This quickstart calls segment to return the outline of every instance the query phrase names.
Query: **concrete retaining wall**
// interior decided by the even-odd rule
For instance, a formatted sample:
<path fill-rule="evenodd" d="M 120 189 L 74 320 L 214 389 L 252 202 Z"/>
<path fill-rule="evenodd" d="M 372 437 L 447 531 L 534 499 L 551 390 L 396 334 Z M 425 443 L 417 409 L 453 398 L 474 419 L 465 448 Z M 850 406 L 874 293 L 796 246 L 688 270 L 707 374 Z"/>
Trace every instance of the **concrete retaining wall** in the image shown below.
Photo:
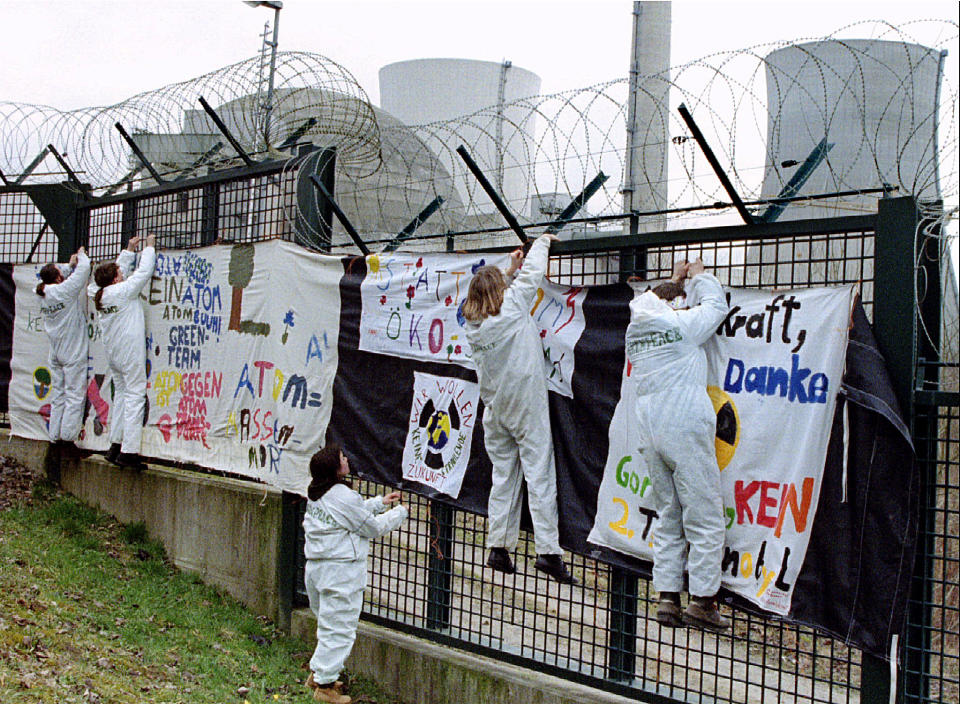
<path fill-rule="evenodd" d="M 140 473 L 116 467 L 95 456 L 84 461 L 60 463 L 59 476 L 63 490 L 127 523 L 143 521 L 151 537 L 164 543 L 168 556 L 180 569 L 198 574 L 208 583 L 224 589 L 256 613 L 267 616 L 312 647 L 315 643 L 315 620 L 308 609 L 290 610 L 292 563 L 291 506 L 284 507 L 284 494 L 269 486 L 157 466 Z M 347 668 L 371 678 L 408 704 L 588 704 L 626 704 L 632 700 L 368 623 L 362 622 Z M 46 470 L 47 443 L 16 438 L 0 442 L 0 453 L 14 458 L 36 470 Z"/>
<path fill-rule="evenodd" d="M 282 627 L 287 623 L 289 606 L 281 609 L 279 574 L 281 551 L 282 492 L 268 486 L 169 468 L 152 466 L 142 473 L 120 468 L 95 457 L 76 463 L 62 463 L 61 484 L 64 489 L 85 502 L 114 516 L 123 523 L 144 522 L 150 536 L 164 544 L 168 556 L 179 569 L 200 575 L 206 583 L 222 588 L 258 614 L 268 616 Z M 281 587 L 289 591 L 289 583 Z"/>
<path fill-rule="evenodd" d="M 353 651 L 346 665 L 349 670 L 373 679 L 407 704 L 445 704 L 449 703 L 478 704 L 631 704 L 634 700 L 433 642 L 366 622 L 361 622 Z M 291 633 L 315 645 L 316 622 L 309 609 L 298 609 L 291 616 Z"/>
<path fill-rule="evenodd" d="M 180 569 L 200 575 L 205 582 L 223 589 L 256 613 L 271 618 L 283 630 L 289 629 L 293 544 L 283 547 L 283 494 L 276 488 L 232 479 L 156 466 L 139 473 L 109 464 L 98 455 L 78 462 L 60 462 L 59 479 L 62 488 L 84 502 L 114 516 L 122 523 L 144 522 L 151 538 L 162 542 L 171 561 Z M 0 444 L 0 452 L 36 470 L 44 470 L 48 443 L 14 437 Z"/>
<path fill-rule="evenodd" d="M 10 435 L 8 430 L 3 430 L 2 440 L 0 440 L 0 454 L 11 458 L 36 471 L 43 471 L 45 467 L 45 462 L 50 445 L 46 442 L 32 440 Z"/>

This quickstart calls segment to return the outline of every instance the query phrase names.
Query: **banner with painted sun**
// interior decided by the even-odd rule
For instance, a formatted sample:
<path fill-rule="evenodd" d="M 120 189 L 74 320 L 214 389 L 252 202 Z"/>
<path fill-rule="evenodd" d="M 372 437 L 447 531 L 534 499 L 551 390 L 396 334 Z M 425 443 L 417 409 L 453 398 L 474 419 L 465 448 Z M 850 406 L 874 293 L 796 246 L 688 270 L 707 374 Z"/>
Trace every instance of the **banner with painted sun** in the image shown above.
<path fill-rule="evenodd" d="M 474 423 L 479 403 L 478 384 L 458 378 L 434 376 L 426 373 L 414 372 L 414 389 L 403 456 L 403 478 L 423 484 L 454 498 L 458 498 L 470 455 Z"/>
<path fill-rule="evenodd" d="M 723 501 L 725 526 L 722 586 L 771 612 L 786 615 L 790 611 L 794 586 L 805 556 L 819 496 L 839 384 L 842 378 L 853 293 L 851 286 L 773 292 L 726 288 L 729 314 L 704 346 L 707 368 L 707 392 L 715 414 L 714 445 Z M 656 489 L 646 463 L 636 414 L 637 384 L 630 380 L 631 366 L 626 362 L 621 383 L 621 394 L 609 426 L 609 449 L 588 542 L 651 561 L 658 522 Z"/>

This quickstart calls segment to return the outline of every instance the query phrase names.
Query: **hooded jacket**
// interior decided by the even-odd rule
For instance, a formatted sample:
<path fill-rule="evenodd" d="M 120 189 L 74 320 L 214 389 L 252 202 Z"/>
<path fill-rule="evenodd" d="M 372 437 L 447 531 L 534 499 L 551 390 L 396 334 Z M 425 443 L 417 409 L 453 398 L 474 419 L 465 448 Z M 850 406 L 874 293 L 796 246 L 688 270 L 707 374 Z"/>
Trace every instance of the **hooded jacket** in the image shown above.
<path fill-rule="evenodd" d="M 530 314 L 530 310 L 547 268 L 550 240 L 540 236 L 533 244 L 520 271 L 506 290 L 499 314 L 488 317 L 478 323 L 467 322 L 466 334 L 477 370 L 480 396 L 486 406 L 494 411 L 501 422 L 508 424 L 522 419 L 529 407 L 543 405 L 546 398 L 546 378 L 543 352 L 536 324 Z"/>
<path fill-rule="evenodd" d="M 636 382 L 638 394 L 643 395 L 665 391 L 678 384 L 691 384 L 705 389 L 707 385 L 707 359 L 702 346 L 714 333 L 729 311 L 721 284 L 711 273 L 701 273 L 690 279 L 687 296 L 690 309 L 675 310 L 650 290 L 630 302 L 631 320 L 626 332 L 626 352 L 633 368 L 631 378 Z"/>
<path fill-rule="evenodd" d="M 60 270 L 66 278 L 61 283 L 45 285 L 41 305 L 44 327 L 50 341 L 52 358 L 64 365 L 82 360 L 86 362 L 87 348 L 86 313 L 82 293 L 88 280 L 91 265 L 86 253 L 79 252 L 77 266 L 72 272 Z"/>
<path fill-rule="evenodd" d="M 409 515 L 406 507 L 400 505 L 387 510 L 379 495 L 365 500 L 355 491 L 343 484 L 335 484 L 317 501 L 308 500 L 303 521 L 305 538 L 304 553 L 307 560 L 318 559 L 340 561 L 366 560 L 369 549 L 369 541 L 385 534 L 397 527 Z"/>

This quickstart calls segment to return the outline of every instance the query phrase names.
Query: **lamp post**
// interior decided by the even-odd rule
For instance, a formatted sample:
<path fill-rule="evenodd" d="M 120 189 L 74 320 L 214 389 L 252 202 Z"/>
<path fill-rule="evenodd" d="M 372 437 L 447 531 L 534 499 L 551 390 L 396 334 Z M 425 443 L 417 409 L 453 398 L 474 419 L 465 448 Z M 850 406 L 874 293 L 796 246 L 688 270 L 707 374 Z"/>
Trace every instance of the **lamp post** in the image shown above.
<path fill-rule="evenodd" d="M 273 107 L 272 102 L 278 40 L 279 13 L 283 6 L 282 0 L 243 0 L 244 4 L 254 8 L 261 7 L 267 7 L 274 10 L 273 39 L 269 43 L 271 47 L 271 56 L 268 80 L 268 91 L 265 108 L 264 132 L 263 134 L 265 147 L 269 151 L 269 133 L 271 113 Z"/>

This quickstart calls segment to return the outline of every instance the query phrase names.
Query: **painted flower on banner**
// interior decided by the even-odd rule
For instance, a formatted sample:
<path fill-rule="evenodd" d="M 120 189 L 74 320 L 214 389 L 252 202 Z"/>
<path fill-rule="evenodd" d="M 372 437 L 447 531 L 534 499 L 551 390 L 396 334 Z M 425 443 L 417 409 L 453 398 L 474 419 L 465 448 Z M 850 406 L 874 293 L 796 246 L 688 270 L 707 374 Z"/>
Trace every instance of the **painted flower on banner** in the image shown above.
<path fill-rule="evenodd" d="M 288 310 L 285 315 L 283 320 L 284 326 L 284 331 L 281 340 L 282 344 L 286 344 L 289 334 L 289 328 L 295 327 L 294 316 L 294 310 Z"/>

